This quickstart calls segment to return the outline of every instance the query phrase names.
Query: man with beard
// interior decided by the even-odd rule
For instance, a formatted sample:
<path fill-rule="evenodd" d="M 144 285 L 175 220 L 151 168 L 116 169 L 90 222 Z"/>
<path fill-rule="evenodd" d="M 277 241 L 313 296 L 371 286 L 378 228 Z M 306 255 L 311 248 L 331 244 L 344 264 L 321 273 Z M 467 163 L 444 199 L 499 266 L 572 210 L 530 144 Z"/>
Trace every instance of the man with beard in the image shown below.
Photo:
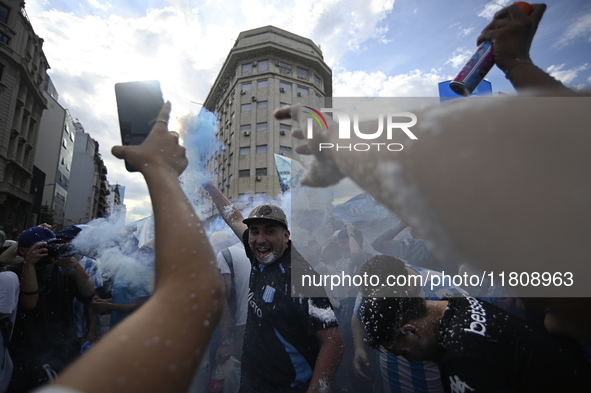
<path fill-rule="evenodd" d="M 318 297 L 292 296 L 291 285 L 292 268 L 298 274 L 315 274 L 310 266 L 291 244 L 286 215 L 280 207 L 269 203 L 257 206 L 245 220 L 236 207 L 212 184 L 205 185 L 225 221 L 245 245 L 246 254 L 252 265 L 249 287 L 248 310 L 242 359 L 241 393 L 258 392 L 318 392 L 327 391 L 337 371 L 342 354 L 342 341 L 336 317 L 323 289 L 318 289 Z"/>
<path fill-rule="evenodd" d="M 49 246 L 58 241 L 52 231 L 45 227 L 40 226 L 26 229 L 18 238 L 18 254 L 25 259 L 6 268 L 16 273 L 21 280 L 21 288 L 18 312 L 12 340 L 9 347 L 14 364 L 13 376 L 8 392 L 24 392 L 52 379 L 80 354 L 74 330 L 73 313 L 73 299 L 85 304 L 91 300 L 95 290 L 92 280 L 73 256 L 67 256 L 54 249 L 50 253 Z"/>

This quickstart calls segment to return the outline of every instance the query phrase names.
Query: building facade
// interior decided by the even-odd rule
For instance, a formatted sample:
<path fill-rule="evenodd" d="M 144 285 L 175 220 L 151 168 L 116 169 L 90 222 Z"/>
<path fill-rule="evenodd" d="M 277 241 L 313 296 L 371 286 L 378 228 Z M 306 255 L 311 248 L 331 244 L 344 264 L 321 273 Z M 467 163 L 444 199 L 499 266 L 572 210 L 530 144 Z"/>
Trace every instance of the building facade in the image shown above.
<path fill-rule="evenodd" d="M 46 107 L 47 100 L 43 95 L 43 86 L 49 65 L 42 50 L 43 39 L 36 35 L 24 9 L 24 2 L 12 0 L 0 0 L 0 228 L 6 232 L 8 238 L 15 238 L 25 229 L 38 223 L 33 221 L 32 204 L 35 196 L 31 194 L 34 162 L 38 143 L 39 127 L 43 111 Z"/>
<path fill-rule="evenodd" d="M 217 136 L 223 146 L 212 152 L 206 161 L 206 170 L 214 175 L 214 180 L 220 190 L 239 206 L 253 197 L 276 198 L 282 191 L 275 163 L 275 154 L 298 160 L 295 148 L 300 142 L 291 136 L 291 120 L 279 121 L 274 119 L 273 112 L 276 108 L 297 103 L 314 107 L 329 106 L 332 93 L 332 71 L 324 62 L 320 48 L 311 40 L 272 26 L 267 26 L 240 33 L 205 101 L 204 107 L 217 115 L 219 122 Z M 207 207 L 204 215 L 211 216 L 215 211 L 205 195 L 201 202 Z"/>
<path fill-rule="evenodd" d="M 66 207 L 65 217 L 68 224 L 85 224 L 94 219 L 108 216 L 110 211 L 107 198 L 111 192 L 107 179 L 107 170 L 100 154 L 98 142 L 85 132 L 80 122 L 75 121 L 74 126 L 76 133 L 68 196 Z"/>
<path fill-rule="evenodd" d="M 125 187 L 118 184 L 109 186 L 111 191 L 107 199 L 108 202 L 110 215 L 115 216 L 125 221 L 126 211 L 126 207 L 123 203 L 124 193 Z"/>
<path fill-rule="evenodd" d="M 48 103 L 41 120 L 38 144 L 44 149 L 38 149 L 35 158 L 35 165 L 46 173 L 46 182 L 43 187 L 42 206 L 43 215 L 48 218 L 46 222 L 57 225 L 59 229 L 64 226 L 65 210 L 72 166 L 76 130 L 74 126 L 74 121 L 69 112 L 58 103 L 58 94 L 48 75 L 43 94 Z"/>

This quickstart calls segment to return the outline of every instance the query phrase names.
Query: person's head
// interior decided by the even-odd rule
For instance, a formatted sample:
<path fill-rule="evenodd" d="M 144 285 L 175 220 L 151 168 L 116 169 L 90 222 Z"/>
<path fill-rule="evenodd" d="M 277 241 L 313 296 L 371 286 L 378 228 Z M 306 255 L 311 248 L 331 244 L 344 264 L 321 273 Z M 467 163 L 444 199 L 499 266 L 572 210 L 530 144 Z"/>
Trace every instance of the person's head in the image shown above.
<path fill-rule="evenodd" d="M 259 263 L 263 265 L 268 265 L 280 258 L 288 247 L 290 234 L 288 227 L 286 215 L 280 207 L 274 204 L 266 203 L 255 208 L 243 222 L 249 227 L 249 237 L 248 242 L 252 252 Z"/>
<path fill-rule="evenodd" d="M 17 241 L 18 245 L 17 254 L 24 258 L 27 254 L 33 245 L 40 242 L 44 242 L 48 244 L 60 242 L 56 237 L 53 231 L 45 227 L 37 226 L 38 227 L 33 227 L 26 230 L 20 235 Z M 47 255 L 34 266 L 38 267 L 46 265 L 53 262 L 54 258 Z"/>
<path fill-rule="evenodd" d="M 56 234 L 56 237 L 65 243 L 71 243 L 74 238 L 83 230 L 82 226 L 74 225 L 70 226 L 68 226 L 63 228 L 60 232 Z"/>
<path fill-rule="evenodd" d="M 359 288 L 362 296 L 390 296 L 392 291 L 396 290 L 396 286 L 381 286 L 380 283 L 387 283 L 389 278 L 396 280 L 397 277 L 402 276 L 408 277 L 408 272 L 406 269 L 405 263 L 400 259 L 392 256 L 384 255 L 376 255 L 367 260 L 360 266 L 358 274 L 362 276 L 368 275 L 368 277 L 377 276 L 380 280 L 369 280 L 367 287 L 361 286 Z M 369 285 L 372 281 L 378 285 L 374 286 Z M 398 280 L 397 283 L 400 283 L 404 281 Z M 408 280 L 404 280 L 406 283 Z"/>
<path fill-rule="evenodd" d="M 437 339 L 430 333 L 429 325 L 426 321 L 429 312 L 424 298 L 409 297 L 407 291 L 400 291 L 397 297 L 382 297 L 364 298 L 364 303 L 361 310 L 361 318 L 367 333 L 366 341 L 373 348 L 383 347 L 390 352 L 398 356 L 403 356 L 410 362 L 418 360 L 437 360 L 439 351 Z"/>

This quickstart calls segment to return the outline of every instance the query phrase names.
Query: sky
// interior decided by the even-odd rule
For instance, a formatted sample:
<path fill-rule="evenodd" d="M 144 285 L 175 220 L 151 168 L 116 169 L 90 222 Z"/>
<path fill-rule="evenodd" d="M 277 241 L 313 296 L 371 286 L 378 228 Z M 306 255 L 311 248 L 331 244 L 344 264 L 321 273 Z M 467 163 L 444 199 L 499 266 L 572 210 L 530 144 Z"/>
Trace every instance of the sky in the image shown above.
<path fill-rule="evenodd" d="M 125 199 L 129 222 L 152 214 L 147 190 L 141 174 L 127 172 L 123 163 L 110 154 L 111 147 L 120 143 L 114 85 L 119 82 L 156 79 L 160 81 L 165 99 L 172 101 L 174 119 L 198 112 L 221 67 L 240 32 L 267 25 L 273 25 L 311 39 L 322 48 L 325 61 L 333 70 L 333 96 L 437 97 L 437 83 L 452 79 L 474 51 L 477 37 L 496 12 L 511 1 L 463 0 L 320 0 L 222 1 L 162 0 L 110 1 L 88 0 L 73 1 L 40 0 L 27 2 L 26 10 L 36 33 L 45 40 L 43 50 L 51 68 L 48 72 L 60 96 L 59 101 L 100 145 L 100 150 L 108 170 L 108 181 L 126 186 Z M 587 0 L 547 0 L 548 6 L 531 48 L 531 57 L 537 65 L 573 89 L 591 89 L 591 2 Z M 496 66 L 487 76 L 495 92 L 514 93 L 513 88 Z"/>

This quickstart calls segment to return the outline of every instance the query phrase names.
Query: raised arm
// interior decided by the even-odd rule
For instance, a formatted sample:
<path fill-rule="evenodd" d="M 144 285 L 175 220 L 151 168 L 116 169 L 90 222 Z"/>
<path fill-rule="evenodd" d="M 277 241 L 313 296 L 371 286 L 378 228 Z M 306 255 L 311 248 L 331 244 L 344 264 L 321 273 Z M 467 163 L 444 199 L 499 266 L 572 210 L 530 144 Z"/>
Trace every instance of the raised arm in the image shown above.
<path fill-rule="evenodd" d="M 377 237 L 374 240 L 371 244 L 372 248 L 380 253 L 394 256 L 399 257 L 398 253 L 399 249 L 394 242 L 394 238 L 408 226 L 408 225 L 401 220 L 401 221 L 391 228 L 385 231 Z"/>
<path fill-rule="evenodd" d="M 238 208 L 227 199 L 217 187 L 210 182 L 209 182 L 204 185 L 205 190 L 209 193 L 220 214 L 229 227 L 231 228 L 241 242 L 242 240 L 242 236 L 247 227 L 242 221 L 244 218 Z"/>
<path fill-rule="evenodd" d="M 478 45 L 486 40 L 492 41 L 496 65 L 506 76 L 517 91 L 521 93 L 525 91 L 534 89 L 550 95 L 574 95 L 573 91 L 535 65 L 530 56 L 530 47 L 538 26 L 546 9 L 546 4 L 532 4 L 533 10 L 529 16 L 518 6 L 514 4 L 497 12 L 492 22 L 484 28 L 477 40 Z"/>
<path fill-rule="evenodd" d="M 74 388 L 86 393 L 119 392 L 175 392 L 186 391 L 196 368 L 207 346 L 211 333 L 220 315 L 221 293 L 220 277 L 210 245 L 199 220 L 180 185 L 179 176 L 186 167 L 185 149 L 178 144 L 178 134 L 167 130 L 171 103 L 165 103 L 156 123 L 147 139 L 139 146 L 115 146 L 112 151 L 116 157 L 123 158 L 142 173 L 147 183 L 153 206 L 155 229 L 155 288 L 153 296 L 139 309 L 120 324 L 60 376 L 59 384 Z"/>

